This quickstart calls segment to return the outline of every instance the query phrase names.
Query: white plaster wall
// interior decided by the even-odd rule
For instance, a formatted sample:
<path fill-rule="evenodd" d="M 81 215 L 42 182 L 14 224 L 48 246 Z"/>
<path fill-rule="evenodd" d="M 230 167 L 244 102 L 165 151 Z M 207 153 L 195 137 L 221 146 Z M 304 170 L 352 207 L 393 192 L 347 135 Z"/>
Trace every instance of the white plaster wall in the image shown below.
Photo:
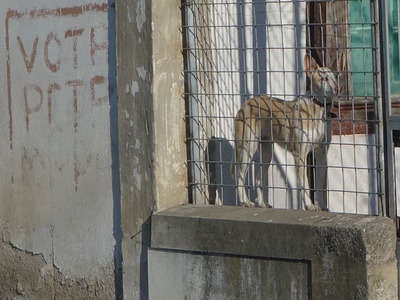
<path fill-rule="evenodd" d="M 113 207 L 110 126 L 110 112 L 108 82 L 108 24 L 107 1 L 96 0 L 34 1 L 10 1 L 0 1 L 0 17 L 2 24 L 7 24 L 0 32 L 0 115 L 0 175 L 2 179 L 0 189 L 0 216 L 10 234 L 10 242 L 19 249 L 42 254 L 47 263 L 41 273 L 45 273 L 54 267 L 69 277 L 92 277 L 113 264 Z"/>
<path fill-rule="evenodd" d="M 328 161 L 328 205 L 331 212 L 340 212 L 378 215 L 378 199 L 377 195 L 378 191 L 377 180 L 378 173 L 377 168 L 376 140 L 374 135 L 356 134 L 352 135 L 333 136 L 329 150 Z"/>
<path fill-rule="evenodd" d="M 377 157 L 375 145 L 376 141 L 374 135 L 357 134 L 353 135 L 333 136 L 328 152 L 327 187 L 328 192 L 327 195 L 328 207 L 331 212 L 340 212 L 378 215 L 378 206 L 377 165 L 376 161 Z M 267 185 L 270 187 L 267 193 L 270 204 L 276 208 L 304 208 L 303 204 L 299 200 L 299 194 L 296 189 L 296 172 L 294 166 L 293 156 L 280 147 L 275 147 L 273 161 L 273 166 L 269 172 Z"/>
<path fill-rule="evenodd" d="M 224 136 L 229 139 L 233 138 L 233 118 L 242 103 L 255 95 L 266 94 L 288 100 L 294 100 L 298 94 L 304 94 L 306 90 L 304 69 L 302 62 L 305 54 L 306 36 L 306 25 L 295 26 L 292 24 L 306 24 L 305 13 L 306 7 L 305 2 L 289 1 L 283 1 L 279 2 L 271 1 L 257 3 L 245 2 L 235 5 L 231 3 L 224 5 L 224 1 L 219 0 L 211 9 L 210 21 L 215 28 L 211 29 L 211 47 L 215 49 L 212 53 L 212 62 L 214 70 L 213 77 L 213 83 L 215 98 L 214 106 L 215 114 L 221 118 L 215 122 L 216 136 Z M 273 26 L 265 27 L 265 23 Z"/>

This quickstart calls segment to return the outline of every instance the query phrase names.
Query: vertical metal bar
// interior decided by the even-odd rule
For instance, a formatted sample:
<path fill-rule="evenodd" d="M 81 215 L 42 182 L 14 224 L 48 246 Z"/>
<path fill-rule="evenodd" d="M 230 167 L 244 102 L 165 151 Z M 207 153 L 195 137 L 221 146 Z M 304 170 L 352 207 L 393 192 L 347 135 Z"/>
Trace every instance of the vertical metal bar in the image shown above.
<path fill-rule="evenodd" d="M 189 125 L 188 123 L 189 136 L 190 165 L 191 181 L 189 189 L 190 196 L 193 203 L 196 204 L 201 202 L 201 191 L 198 185 L 201 181 L 201 168 L 198 164 L 200 163 L 200 145 L 198 144 L 200 140 L 199 125 L 199 117 L 198 104 L 196 100 L 196 96 L 198 92 L 197 81 L 197 75 L 196 56 L 194 52 L 196 48 L 196 25 L 194 11 L 194 4 L 191 4 L 190 1 L 186 1 L 184 9 L 185 10 L 186 51 L 185 56 L 187 68 L 187 86 L 188 108 L 189 118 L 188 116 Z"/>
<path fill-rule="evenodd" d="M 392 131 L 389 127 L 390 105 L 391 105 L 390 94 L 390 76 L 389 53 L 388 22 L 388 16 L 386 0 L 377 0 L 379 9 L 379 34 L 380 58 L 377 62 L 381 64 L 379 70 L 381 94 L 382 100 L 380 104 L 382 121 L 380 125 L 381 139 L 383 141 L 384 149 L 383 153 L 380 153 L 379 162 L 381 162 L 384 167 L 384 177 L 381 178 L 381 185 L 385 188 L 381 191 L 384 192 L 379 209 L 380 209 L 380 215 L 386 215 L 392 218 L 394 218 L 396 214 L 394 204 L 394 181 L 390 180 L 394 178 L 393 167 L 393 152 Z"/>
<path fill-rule="evenodd" d="M 374 107 L 378 123 L 376 126 L 375 134 L 376 154 L 377 189 L 378 203 L 378 214 L 382 216 L 385 215 L 386 207 L 383 190 L 385 177 L 383 173 L 383 143 L 384 145 L 383 136 L 383 101 L 378 101 L 384 97 L 383 88 L 384 90 L 384 84 L 382 80 L 383 75 L 382 72 L 382 64 L 383 48 L 379 47 L 384 39 L 382 33 L 382 27 L 379 32 L 376 27 L 376 26 L 386 19 L 381 17 L 381 15 L 379 4 L 379 0 L 372 0 L 370 3 L 371 24 L 372 58 L 372 65 L 374 89 L 373 96 L 374 94 Z"/>
<path fill-rule="evenodd" d="M 376 29 L 380 19 L 377 12 L 379 12 L 378 1 L 372 0 L 370 4 L 371 32 L 371 45 L 372 49 L 371 53 L 373 78 L 373 95 L 374 111 L 378 120 L 378 124 L 375 125 L 375 143 L 376 177 L 378 204 L 378 215 L 384 215 L 384 202 L 382 189 L 383 185 L 383 170 L 381 166 L 382 161 L 382 147 L 383 143 L 382 136 L 382 103 L 378 100 L 382 99 L 381 77 L 381 73 L 379 72 L 381 64 L 380 63 L 380 32 Z"/>
<path fill-rule="evenodd" d="M 397 2 L 397 24 L 395 25 L 399 26 L 400 22 L 400 7 L 399 3 L 400 1 L 398 0 L 392 0 Z M 397 38 L 399 42 L 400 40 L 400 27 L 397 31 Z M 400 46 L 398 50 L 399 52 L 399 58 L 397 62 L 397 63 L 400 67 Z"/>

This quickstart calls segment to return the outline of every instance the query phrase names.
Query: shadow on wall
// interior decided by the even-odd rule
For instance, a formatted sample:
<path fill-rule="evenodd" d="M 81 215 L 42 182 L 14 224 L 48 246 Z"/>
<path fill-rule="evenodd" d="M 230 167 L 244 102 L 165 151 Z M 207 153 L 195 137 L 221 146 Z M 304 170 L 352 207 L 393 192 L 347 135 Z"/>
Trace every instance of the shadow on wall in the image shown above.
<path fill-rule="evenodd" d="M 119 155 L 118 134 L 118 112 L 116 87 L 117 83 L 116 81 L 115 30 L 115 0 L 108 0 L 108 4 L 109 8 L 108 13 L 108 66 L 109 93 L 110 115 L 110 136 L 111 144 L 112 166 L 112 180 L 113 202 L 113 235 L 115 240 L 114 251 L 114 268 L 115 300 L 123 299 L 122 259 L 122 239 L 121 216 L 120 191 Z"/>
<path fill-rule="evenodd" d="M 204 155 L 208 184 L 209 203 L 219 205 L 240 205 L 237 190 L 236 183 L 230 172 L 230 167 L 233 160 L 233 156 L 234 150 L 231 144 L 227 139 L 218 137 L 212 137 L 208 142 Z M 289 162 L 285 161 L 285 155 L 281 155 L 284 150 L 277 151 L 276 148 L 273 154 L 272 164 L 263 183 L 264 190 L 263 191 L 264 201 L 274 207 L 279 208 L 287 208 L 291 209 L 300 208 L 302 205 L 300 198 L 300 194 L 295 185 L 292 172 L 288 172 L 288 168 L 283 167 Z M 260 167 L 261 163 L 258 153 L 255 154 L 253 162 L 249 167 L 246 180 L 245 185 L 248 186 L 247 191 L 250 201 L 255 202 L 257 195 L 254 179 Z M 269 184 L 280 186 L 279 190 L 268 191 Z"/>
<path fill-rule="evenodd" d="M 226 138 L 222 138 L 212 137 L 208 142 L 205 152 L 206 169 L 208 182 L 209 204 L 226 205 L 238 205 L 238 203 L 235 182 L 230 172 L 230 167 L 233 157 L 233 148 Z"/>
<path fill-rule="evenodd" d="M 208 184 L 209 203 L 219 205 L 240 205 L 237 193 L 236 183 L 230 171 L 234 150 L 231 144 L 224 138 L 212 137 L 208 142 L 205 152 L 206 168 Z M 254 163 L 250 165 L 246 182 L 248 194 L 250 201 L 255 202 L 257 195 L 254 183 L 254 176 L 250 176 L 259 170 L 260 163 L 258 155 L 257 153 L 254 158 Z M 268 200 L 268 189 L 264 187 L 264 199 Z"/>

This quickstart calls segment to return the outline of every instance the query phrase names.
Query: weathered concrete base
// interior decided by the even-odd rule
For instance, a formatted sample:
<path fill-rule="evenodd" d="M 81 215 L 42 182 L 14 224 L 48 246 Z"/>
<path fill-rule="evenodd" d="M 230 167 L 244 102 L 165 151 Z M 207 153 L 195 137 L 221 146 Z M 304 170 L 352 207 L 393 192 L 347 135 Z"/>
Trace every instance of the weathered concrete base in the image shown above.
<path fill-rule="evenodd" d="M 151 281 L 154 285 L 150 292 L 150 299 L 281 299 L 306 299 L 310 293 L 308 281 L 310 275 L 310 263 L 306 261 L 286 260 L 278 260 L 214 254 L 201 254 L 182 252 L 169 252 L 153 250 L 149 252 Z"/>
<path fill-rule="evenodd" d="M 220 206 L 188 206 L 179 207 L 155 214 L 152 219 L 152 232 L 151 249 L 149 253 L 149 285 L 150 299 L 359 299 L 396 299 L 398 292 L 395 225 L 391 219 L 378 217 L 293 210 L 260 209 Z"/>
<path fill-rule="evenodd" d="M 52 271 L 47 272 L 45 275 L 41 275 L 41 269 L 47 264 L 42 254 L 35 254 L 16 248 L 9 242 L 4 242 L 4 236 L 2 242 L 0 239 L 0 299 L 101 299 L 115 299 L 115 293 L 113 267 L 112 265 L 105 269 L 103 274 L 94 274 L 93 279 L 73 279 L 64 277 L 62 273 L 54 266 Z"/>

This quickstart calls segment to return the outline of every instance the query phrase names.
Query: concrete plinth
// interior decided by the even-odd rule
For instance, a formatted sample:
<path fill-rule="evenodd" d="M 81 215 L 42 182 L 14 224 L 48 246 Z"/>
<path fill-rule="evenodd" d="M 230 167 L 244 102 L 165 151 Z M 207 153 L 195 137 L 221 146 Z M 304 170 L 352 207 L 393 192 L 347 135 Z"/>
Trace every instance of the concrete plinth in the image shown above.
<path fill-rule="evenodd" d="M 302 211 L 296 210 L 254 209 L 220 206 L 183 206 L 155 214 L 152 218 L 152 232 L 151 249 L 149 253 L 150 299 L 186 299 L 397 299 L 397 264 L 395 254 L 396 242 L 395 225 L 391 219 L 378 217 Z"/>

